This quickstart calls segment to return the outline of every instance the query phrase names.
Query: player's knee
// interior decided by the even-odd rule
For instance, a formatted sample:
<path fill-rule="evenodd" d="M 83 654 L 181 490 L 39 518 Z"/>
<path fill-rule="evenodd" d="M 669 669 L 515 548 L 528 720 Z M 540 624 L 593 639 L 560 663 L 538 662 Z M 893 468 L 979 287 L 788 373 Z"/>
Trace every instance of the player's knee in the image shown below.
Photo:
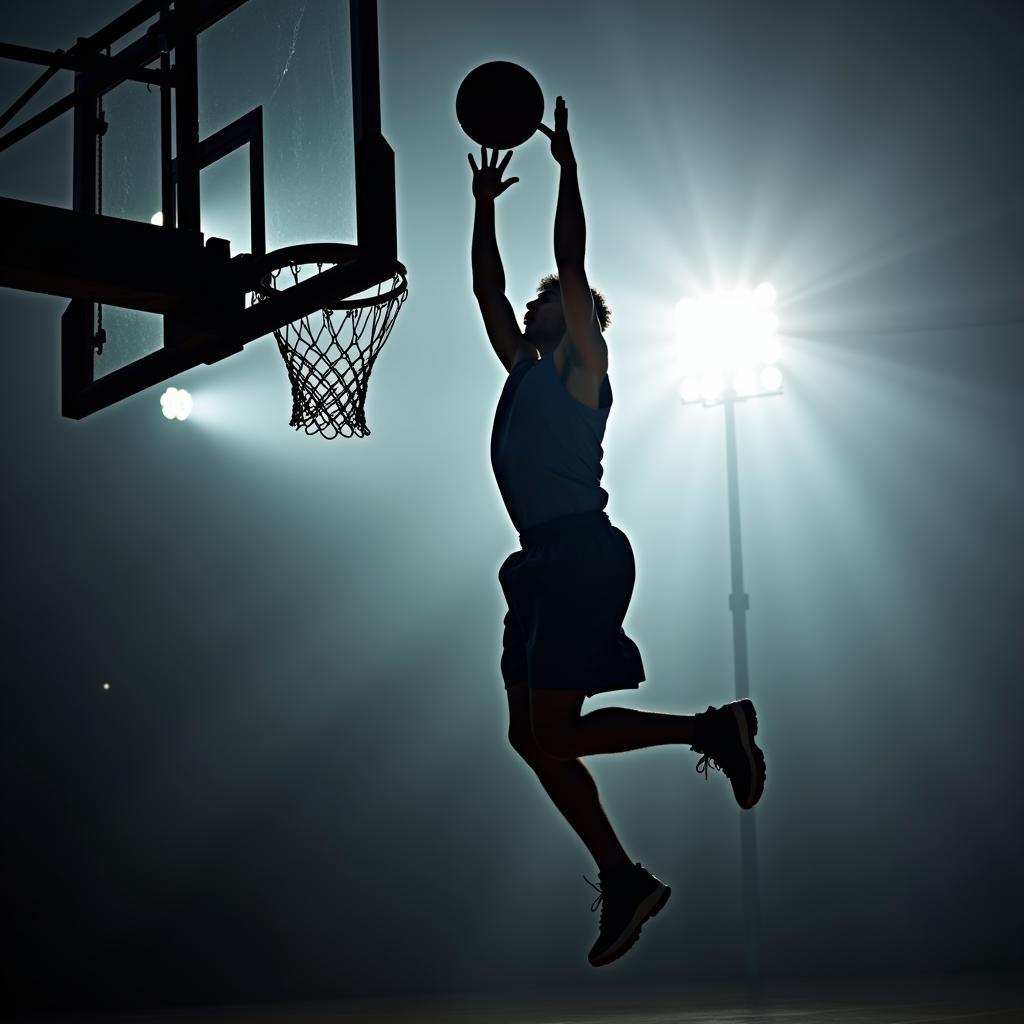
<path fill-rule="evenodd" d="M 518 755 L 528 762 L 535 759 L 543 754 L 529 726 L 520 725 L 509 729 L 508 736 L 509 743 Z"/>
<path fill-rule="evenodd" d="M 568 730 L 561 725 L 549 724 L 541 722 L 534 722 L 531 733 L 536 749 L 540 755 L 548 759 L 563 760 L 569 760 L 575 756 L 572 751 L 571 736 Z"/>

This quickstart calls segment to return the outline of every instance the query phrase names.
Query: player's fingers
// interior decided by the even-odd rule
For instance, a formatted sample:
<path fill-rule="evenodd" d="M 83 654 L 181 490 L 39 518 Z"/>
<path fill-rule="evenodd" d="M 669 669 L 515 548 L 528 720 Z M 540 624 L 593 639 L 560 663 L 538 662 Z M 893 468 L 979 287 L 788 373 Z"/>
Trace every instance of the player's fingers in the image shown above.
<path fill-rule="evenodd" d="M 508 189 L 511 185 L 521 180 L 517 178 L 513 178 L 505 182 L 502 189 L 502 193 Z"/>
<path fill-rule="evenodd" d="M 473 155 L 468 153 L 468 159 L 471 167 L 474 173 L 478 173 L 478 168 L 475 162 Z"/>
<path fill-rule="evenodd" d="M 538 124 L 538 130 L 545 134 L 548 138 L 551 138 L 553 134 L 552 130 L 543 123 Z"/>
<path fill-rule="evenodd" d="M 503 173 L 513 155 L 514 150 L 509 150 L 499 166 L 499 171 Z"/>

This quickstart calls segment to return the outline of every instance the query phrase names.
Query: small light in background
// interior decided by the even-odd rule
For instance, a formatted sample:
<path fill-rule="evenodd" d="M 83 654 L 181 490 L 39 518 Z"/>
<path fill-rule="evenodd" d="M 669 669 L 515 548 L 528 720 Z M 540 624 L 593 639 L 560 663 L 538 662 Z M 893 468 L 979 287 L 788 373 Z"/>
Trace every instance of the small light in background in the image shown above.
<path fill-rule="evenodd" d="M 163 226 L 163 215 L 162 211 L 158 211 L 152 215 L 150 219 L 150 223 L 156 226 Z"/>
<path fill-rule="evenodd" d="M 111 687 L 109 683 L 103 683 L 103 688 L 105 691 L 109 691 Z"/>
<path fill-rule="evenodd" d="M 183 421 L 187 419 L 192 411 L 193 401 L 190 393 L 183 389 L 171 387 L 165 391 L 160 400 L 163 413 L 166 419 Z"/>

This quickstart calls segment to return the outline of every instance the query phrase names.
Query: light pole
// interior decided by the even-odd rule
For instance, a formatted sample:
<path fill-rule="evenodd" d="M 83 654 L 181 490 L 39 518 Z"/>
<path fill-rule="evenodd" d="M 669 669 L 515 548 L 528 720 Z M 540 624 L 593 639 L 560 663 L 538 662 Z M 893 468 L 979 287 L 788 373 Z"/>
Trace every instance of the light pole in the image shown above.
<path fill-rule="evenodd" d="M 782 377 L 777 365 L 781 353 L 776 338 L 778 323 L 773 310 L 775 290 L 765 282 L 752 291 L 744 289 L 699 300 L 685 299 L 675 308 L 682 351 L 680 397 L 683 405 L 724 406 L 731 573 L 731 592 L 729 598 L 732 623 L 736 701 L 750 696 L 746 615 L 751 603 L 744 588 L 735 411 L 736 404 L 753 398 L 781 394 Z M 761 915 L 755 810 L 741 813 L 741 860 L 747 978 L 755 983 L 761 979 Z"/>

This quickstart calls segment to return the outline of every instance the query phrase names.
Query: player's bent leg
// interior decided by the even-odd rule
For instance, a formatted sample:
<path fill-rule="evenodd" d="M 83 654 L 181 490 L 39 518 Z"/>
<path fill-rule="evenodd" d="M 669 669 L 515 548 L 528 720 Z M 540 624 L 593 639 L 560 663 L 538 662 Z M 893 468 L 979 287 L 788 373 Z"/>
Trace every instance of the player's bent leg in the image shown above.
<path fill-rule="evenodd" d="M 592 754 L 620 752 L 668 744 L 693 744 L 695 735 L 695 716 L 667 714 L 621 708 L 601 708 L 581 717 L 580 710 L 585 695 L 578 691 L 558 690 L 532 690 L 530 698 L 531 727 L 537 742 L 549 756 L 564 759 L 574 759 Z"/>

